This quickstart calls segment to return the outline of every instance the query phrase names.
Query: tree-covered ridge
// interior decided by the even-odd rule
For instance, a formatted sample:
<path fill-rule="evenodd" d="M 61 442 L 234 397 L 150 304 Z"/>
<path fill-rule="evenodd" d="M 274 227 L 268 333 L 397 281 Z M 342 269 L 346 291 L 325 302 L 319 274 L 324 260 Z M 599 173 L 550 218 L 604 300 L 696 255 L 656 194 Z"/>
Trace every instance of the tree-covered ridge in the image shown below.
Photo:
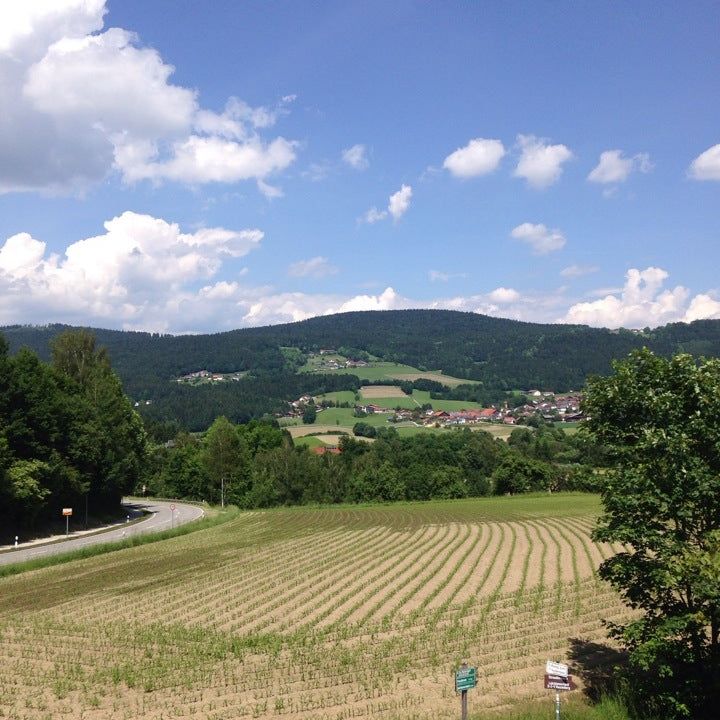
<path fill-rule="evenodd" d="M 706 355 L 720 355 L 720 321 L 697 321 L 689 324 L 677 323 L 642 333 L 591 328 L 587 326 L 527 323 L 469 313 L 440 310 L 403 310 L 376 312 L 355 312 L 314 318 L 300 322 L 207 335 L 178 336 L 97 329 L 93 331 L 100 345 L 107 347 L 118 375 L 133 388 L 152 385 L 154 381 L 165 381 L 204 367 L 217 372 L 249 370 L 274 373 L 286 368 L 286 357 L 281 348 L 293 347 L 312 352 L 329 347 L 353 347 L 380 358 L 428 369 L 440 369 L 456 377 L 503 383 L 513 387 L 551 387 L 558 391 L 580 386 L 589 374 L 608 374 L 612 360 L 644 345 L 665 356 L 680 351 Z M 42 357 L 48 357 L 49 341 L 66 327 L 51 325 L 43 327 L 11 326 L 2 329 L 13 351 L 26 344 Z"/>
<path fill-rule="evenodd" d="M 582 388 L 588 375 L 608 375 L 613 360 L 645 345 L 663 357 L 678 352 L 720 357 L 720 321 L 711 320 L 672 324 L 649 332 L 613 331 L 574 325 L 543 325 L 446 310 L 404 310 L 396 311 L 346 313 L 277 326 L 241 329 L 218 334 L 177 336 L 107 330 L 93 330 L 99 345 L 106 347 L 126 392 L 136 401 L 152 400 L 154 419 L 176 419 L 189 429 L 205 429 L 218 415 L 226 415 L 236 423 L 279 410 L 284 402 L 306 392 L 313 393 L 357 387 L 357 381 L 329 376 L 295 375 L 303 354 L 327 349 L 352 348 L 357 352 L 423 369 L 440 370 L 456 377 L 482 382 L 487 391 L 536 388 L 560 391 Z M 13 352 L 25 345 L 47 360 L 52 339 L 68 327 L 53 325 L 42 327 L 13 326 L 2 329 Z M 176 387 L 175 378 L 202 369 L 223 373 L 248 370 L 250 375 L 241 381 L 208 388 Z"/>
<path fill-rule="evenodd" d="M 0 334 L 0 537 L 4 539 L 26 534 L 35 524 L 60 517 L 61 507 L 73 507 L 82 518 L 86 506 L 94 517 L 118 508 L 122 495 L 138 483 L 145 453 L 145 433 L 142 422 L 123 393 L 120 381 L 112 371 L 105 352 L 96 349 L 94 338 L 88 333 L 69 332 L 59 335 L 53 340 L 53 365 L 42 362 L 29 348 L 9 357 L 6 343 Z"/>

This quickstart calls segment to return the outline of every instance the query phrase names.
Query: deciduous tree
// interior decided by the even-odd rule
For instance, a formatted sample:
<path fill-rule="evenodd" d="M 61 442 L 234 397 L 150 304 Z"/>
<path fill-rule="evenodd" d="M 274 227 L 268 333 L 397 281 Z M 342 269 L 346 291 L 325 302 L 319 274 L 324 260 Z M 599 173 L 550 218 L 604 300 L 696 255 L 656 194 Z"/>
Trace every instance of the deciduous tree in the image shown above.
<path fill-rule="evenodd" d="M 595 534 L 596 540 L 623 544 L 627 549 L 603 562 L 599 573 L 620 591 L 630 606 L 642 613 L 628 624 L 611 626 L 612 635 L 626 643 L 632 668 L 638 671 L 633 685 L 640 693 L 644 707 L 659 717 L 716 717 L 717 706 L 710 700 L 720 694 L 720 359 L 697 361 L 687 354 L 665 360 L 644 349 L 615 364 L 612 377 L 592 379 L 588 384 L 585 406 L 592 434 L 613 455 L 614 467 L 606 474 L 602 490 L 604 511 Z"/>

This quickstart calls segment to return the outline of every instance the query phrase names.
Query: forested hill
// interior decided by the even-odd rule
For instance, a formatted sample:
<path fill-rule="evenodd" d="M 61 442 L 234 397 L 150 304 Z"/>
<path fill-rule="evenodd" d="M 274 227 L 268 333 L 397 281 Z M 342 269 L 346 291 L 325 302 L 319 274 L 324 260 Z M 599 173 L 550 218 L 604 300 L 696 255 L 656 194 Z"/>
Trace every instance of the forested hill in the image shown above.
<path fill-rule="evenodd" d="M 457 377 L 483 381 L 489 386 L 511 388 L 541 387 L 559 391 L 582 386 L 588 374 L 607 374 L 612 359 L 624 357 L 633 349 L 644 345 L 665 356 L 683 350 L 697 355 L 720 356 L 720 321 L 699 321 L 689 324 L 679 323 L 640 333 L 590 328 L 586 326 L 527 323 L 469 313 L 440 310 L 405 310 L 376 312 L 357 312 L 314 318 L 301 322 L 206 335 L 178 336 L 94 329 L 99 344 L 107 348 L 114 367 L 131 397 L 152 397 L 157 389 L 179 375 L 201 369 L 219 372 L 250 370 L 257 375 L 287 374 L 290 369 L 280 347 L 296 347 L 306 352 L 342 347 L 365 351 L 384 360 L 400 362 L 423 369 L 439 369 Z M 49 341 L 67 326 L 53 325 L 44 327 L 12 326 L 1 328 L 13 353 L 25 344 L 47 359 Z"/>

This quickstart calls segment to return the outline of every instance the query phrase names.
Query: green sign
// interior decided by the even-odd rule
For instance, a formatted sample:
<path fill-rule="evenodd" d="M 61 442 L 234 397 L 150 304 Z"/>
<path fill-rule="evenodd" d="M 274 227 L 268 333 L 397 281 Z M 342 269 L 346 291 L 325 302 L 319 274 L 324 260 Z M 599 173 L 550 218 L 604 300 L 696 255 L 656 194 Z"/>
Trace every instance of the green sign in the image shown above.
<path fill-rule="evenodd" d="M 477 668 L 473 667 L 459 668 L 455 674 L 455 683 L 456 691 L 462 691 L 475 688 L 477 684 Z"/>

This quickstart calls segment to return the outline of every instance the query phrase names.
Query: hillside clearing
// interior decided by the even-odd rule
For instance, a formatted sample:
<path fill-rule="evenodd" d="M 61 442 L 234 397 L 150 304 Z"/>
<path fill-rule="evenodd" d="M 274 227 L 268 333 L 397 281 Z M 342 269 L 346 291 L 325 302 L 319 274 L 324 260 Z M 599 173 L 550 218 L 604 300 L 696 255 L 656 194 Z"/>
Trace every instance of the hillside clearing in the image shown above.
<path fill-rule="evenodd" d="M 307 720 L 371 717 L 455 718 L 458 708 L 449 672 L 462 658 L 478 665 L 483 684 L 472 700 L 474 708 L 496 709 L 542 696 L 542 670 L 546 658 L 566 659 L 573 639 L 603 640 L 602 618 L 617 620 L 628 614 L 616 595 L 594 575 L 595 563 L 613 549 L 593 544 L 588 534 L 600 504 L 594 495 L 560 494 L 362 507 L 293 508 L 243 513 L 225 525 L 156 544 L 0 580 L 0 689 L 3 713 L 28 720 L 62 716 L 69 718 L 273 718 L 279 716 Z"/>
<path fill-rule="evenodd" d="M 343 434 L 352 434 L 352 429 L 339 427 L 335 425 L 313 424 L 306 424 L 302 425 L 289 426 L 286 428 L 293 438 L 309 435 L 332 434 L 337 434 L 338 438 Z"/>
<path fill-rule="evenodd" d="M 423 372 L 419 371 L 417 372 L 404 373 L 402 372 L 393 374 L 392 377 L 399 380 L 405 380 L 414 381 L 420 379 L 435 381 L 452 388 L 462 384 L 478 384 L 477 380 L 467 380 L 454 377 L 445 374 L 439 371 L 435 372 L 433 371 Z"/>
<path fill-rule="evenodd" d="M 360 396 L 366 399 L 377 398 L 406 398 L 407 396 L 398 386 L 378 385 L 376 386 L 365 386 L 360 389 Z"/>

